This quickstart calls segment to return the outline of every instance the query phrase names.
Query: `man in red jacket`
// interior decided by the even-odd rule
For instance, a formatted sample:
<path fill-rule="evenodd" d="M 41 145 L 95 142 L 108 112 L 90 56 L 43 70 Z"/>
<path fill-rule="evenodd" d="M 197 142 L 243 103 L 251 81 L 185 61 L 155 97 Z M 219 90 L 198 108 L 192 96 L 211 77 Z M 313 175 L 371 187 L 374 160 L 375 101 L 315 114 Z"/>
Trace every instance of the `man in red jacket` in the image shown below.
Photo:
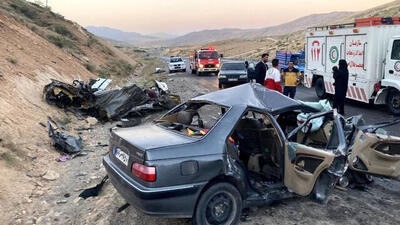
<path fill-rule="evenodd" d="M 271 68 L 268 70 L 267 70 L 265 79 L 264 84 L 265 87 L 269 89 L 278 91 L 278 92 L 282 93 L 281 80 L 281 75 L 279 69 L 278 70 L 279 61 L 278 59 L 274 59 L 273 58 L 272 63 L 273 68 Z"/>

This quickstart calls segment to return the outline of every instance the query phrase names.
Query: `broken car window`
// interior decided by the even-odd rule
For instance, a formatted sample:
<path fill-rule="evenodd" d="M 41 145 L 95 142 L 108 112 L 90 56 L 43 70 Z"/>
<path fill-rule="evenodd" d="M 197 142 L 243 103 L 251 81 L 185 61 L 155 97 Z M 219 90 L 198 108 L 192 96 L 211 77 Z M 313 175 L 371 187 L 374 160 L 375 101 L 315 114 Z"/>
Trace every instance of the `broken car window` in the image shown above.
<path fill-rule="evenodd" d="M 160 119 L 155 122 L 165 128 L 170 130 L 175 131 L 188 136 L 198 137 L 202 137 L 206 135 L 222 117 L 228 108 L 219 105 L 206 103 L 189 103 L 184 104 L 169 113 Z"/>
<path fill-rule="evenodd" d="M 331 115 L 327 114 L 309 121 L 303 126 L 304 121 L 298 121 L 298 128 L 296 128 L 294 132 L 289 135 L 289 141 L 295 143 L 309 146 L 320 149 L 329 149 L 336 148 L 339 142 L 338 137 L 338 130 L 334 124 L 334 120 Z M 322 122 L 320 126 L 318 123 L 318 129 L 313 129 L 316 124 L 312 121 L 316 119 L 321 119 Z M 299 129 L 302 125 L 303 127 Z"/>

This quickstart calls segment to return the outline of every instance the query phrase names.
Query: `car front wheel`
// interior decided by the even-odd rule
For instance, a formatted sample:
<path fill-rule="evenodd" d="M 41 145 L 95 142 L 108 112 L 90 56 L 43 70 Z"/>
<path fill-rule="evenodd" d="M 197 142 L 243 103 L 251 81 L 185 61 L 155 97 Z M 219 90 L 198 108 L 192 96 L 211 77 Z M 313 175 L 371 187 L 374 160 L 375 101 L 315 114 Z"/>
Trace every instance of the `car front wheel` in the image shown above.
<path fill-rule="evenodd" d="M 390 90 L 389 94 L 388 92 L 387 103 L 388 107 L 392 114 L 396 115 L 400 115 L 400 91 L 394 90 Z"/>
<path fill-rule="evenodd" d="M 241 214 L 242 208 L 242 199 L 240 194 L 238 190 L 232 185 L 228 183 L 217 183 L 212 186 L 203 193 L 200 198 L 197 205 L 193 219 L 193 225 L 233 225 L 238 223 Z"/>

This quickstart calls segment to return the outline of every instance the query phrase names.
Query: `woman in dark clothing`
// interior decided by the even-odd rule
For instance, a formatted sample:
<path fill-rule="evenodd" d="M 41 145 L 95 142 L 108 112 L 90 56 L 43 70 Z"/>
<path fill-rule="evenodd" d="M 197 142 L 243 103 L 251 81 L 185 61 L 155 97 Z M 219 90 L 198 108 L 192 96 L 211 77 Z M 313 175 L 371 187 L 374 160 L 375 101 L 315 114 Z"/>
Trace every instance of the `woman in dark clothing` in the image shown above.
<path fill-rule="evenodd" d="M 333 104 L 333 108 L 336 108 L 340 114 L 344 115 L 344 103 L 346 96 L 348 85 L 348 81 L 349 75 L 347 62 L 343 59 L 339 61 L 339 69 L 335 68 L 333 70 L 333 77 L 335 81 L 334 85 L 335 87 L 335 92 Z"/>

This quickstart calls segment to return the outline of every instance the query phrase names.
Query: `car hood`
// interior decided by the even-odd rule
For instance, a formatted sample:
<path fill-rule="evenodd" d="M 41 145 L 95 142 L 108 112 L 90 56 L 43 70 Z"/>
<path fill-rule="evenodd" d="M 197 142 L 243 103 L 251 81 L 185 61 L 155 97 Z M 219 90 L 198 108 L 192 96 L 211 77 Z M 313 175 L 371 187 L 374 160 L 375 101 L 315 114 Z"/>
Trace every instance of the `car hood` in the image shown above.
<path fill-rule="evenodd" d="M 115 135 L 129 143 L 129 144 L 134 146 L 145 151 L 146 150 L 163 147 L 176 145 L 181 144 L 185 144 L 197 141 L 198 139 L 185 136 L 168 130 L 156 125 L 152 124 L 150 125 L 146 125 L 128 128 L 120 128 L 113 130 L 113 135 Z"/>
<path fill-rule="evenodd" d="M 221 70 L 220 74 L 223 75 L 240 75 L 247 74 L 247 71 L 243 70 Z"/>

